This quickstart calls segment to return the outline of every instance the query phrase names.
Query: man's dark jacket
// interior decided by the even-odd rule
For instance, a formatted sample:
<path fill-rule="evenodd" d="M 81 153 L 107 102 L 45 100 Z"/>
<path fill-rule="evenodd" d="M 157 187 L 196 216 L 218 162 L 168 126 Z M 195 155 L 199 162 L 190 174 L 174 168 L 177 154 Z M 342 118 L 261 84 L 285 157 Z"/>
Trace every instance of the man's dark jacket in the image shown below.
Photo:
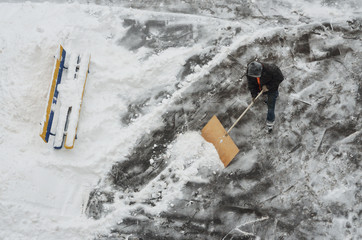
<path fill-rule="evenodd" d="M 266 85 L 269 91 L 272 92 L 277 91 L 280 83 L 284 80 L 284 77 L 281 71 L 276 65 L 272 64 L 261 63 L 263 67 L 262 69 L 262 73 L 260 79 L 260 89 L 258 83 L 257 78 L 248 76 L 247 72 L 248 87 L 250 91 L 253 98 L 255 98 L 261 90 L 262 85 Z"/>

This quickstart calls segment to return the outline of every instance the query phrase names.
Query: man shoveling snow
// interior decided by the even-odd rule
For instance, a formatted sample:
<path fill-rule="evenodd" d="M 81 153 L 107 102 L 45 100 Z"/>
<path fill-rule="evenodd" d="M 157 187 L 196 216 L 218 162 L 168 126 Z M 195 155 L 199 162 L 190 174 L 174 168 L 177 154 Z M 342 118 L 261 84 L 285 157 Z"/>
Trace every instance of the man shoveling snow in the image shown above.
<path fill-rule="evenodd" d="M 267 124 L 267 129 L 268 133 L 271 133 L 274 125 L 275 117 L 275 112 L 274 114 L 275 108 L 276 100 L 279 94 L 278 90 L 279 84 L 285 79 L 281 71 L 276 65 L 272 64 L 268 64 L 254 61 L 249 64 L 247 70 L 247 74 L 246 72 L 248 83 L 248 87 L 251 93 L 253 101 L 262 90 L 267 96 L 267 104 L 268 108 L 266 126 Z"/>

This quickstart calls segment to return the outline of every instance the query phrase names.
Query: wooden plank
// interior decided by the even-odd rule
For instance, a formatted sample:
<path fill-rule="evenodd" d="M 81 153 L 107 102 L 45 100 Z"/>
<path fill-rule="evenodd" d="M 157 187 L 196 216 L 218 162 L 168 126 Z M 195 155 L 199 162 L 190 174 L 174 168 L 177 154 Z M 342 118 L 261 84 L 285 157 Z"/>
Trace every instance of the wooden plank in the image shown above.
<path fill-rule="evenodd" d="M 54 112 L 52 108 L 53 103 L 57 101 L 57 86 L 60 82 L 61 75 L 60 77 L 61 72 L 62 68 L 62 63 L 64 63 L 64 59 L 62 59 L 63 54 L 63 50 L 64 51 L 64 55 L 65 57 L 65 52 L 63 48 L 60 44 L 59 57 L 55 60 L 55 64 L 53 70 L 53 76 L 51 81 L 50 88 L 48 94 L 48 100 L 45 114 L 44 119 L 41 123 L 41 127 L 42 127 L 40 135 L 42 139 L 47 143 L 49 139 L 49 135 L 52 127 Z"/>

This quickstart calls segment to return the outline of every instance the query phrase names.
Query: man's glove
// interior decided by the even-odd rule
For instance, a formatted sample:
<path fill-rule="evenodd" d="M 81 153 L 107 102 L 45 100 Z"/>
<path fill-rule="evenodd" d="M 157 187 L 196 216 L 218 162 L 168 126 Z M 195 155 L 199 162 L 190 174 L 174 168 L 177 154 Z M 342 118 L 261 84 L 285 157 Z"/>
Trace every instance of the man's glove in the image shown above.
<path fill-rule="evenodd" d="M 266 85 L 263 85 L 262 88 L 263 93 L 264 92 L 268 92 L 269 90 Z"/>

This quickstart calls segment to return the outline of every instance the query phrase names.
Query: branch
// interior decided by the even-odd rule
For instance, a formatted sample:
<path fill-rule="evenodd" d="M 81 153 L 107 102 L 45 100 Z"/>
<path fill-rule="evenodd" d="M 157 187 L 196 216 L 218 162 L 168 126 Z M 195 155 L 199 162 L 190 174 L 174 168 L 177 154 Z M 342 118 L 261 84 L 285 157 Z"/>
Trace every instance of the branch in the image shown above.
<path fill-rule="evenodd" d="M 244 223 L 236 227 L 230 231 L 224 236 L 222 240 L 226 240 L 225 239 L 231 232 L 236 231 L 237 231 L 247 236 L 255 236 L 255 234 L 251 233 L 245 232 L 239 229 L 241 227 L 251 224 L 263 221 L 269 219 L 269 217 L 267 216 L 256 220 Z"/>

